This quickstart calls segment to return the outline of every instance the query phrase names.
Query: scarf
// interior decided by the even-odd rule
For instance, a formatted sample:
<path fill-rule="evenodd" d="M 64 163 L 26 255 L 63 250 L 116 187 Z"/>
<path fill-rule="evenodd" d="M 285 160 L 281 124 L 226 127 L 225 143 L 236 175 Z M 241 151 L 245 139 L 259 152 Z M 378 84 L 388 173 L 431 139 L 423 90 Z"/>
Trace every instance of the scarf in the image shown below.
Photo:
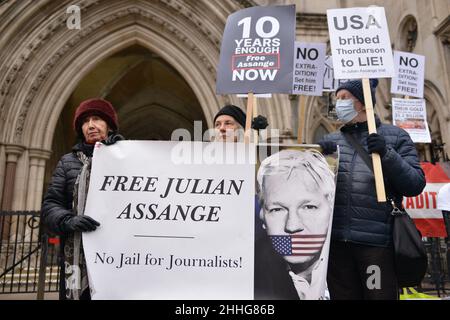
<path fill-rule="evenodd" d="M 82 236 L 81 232 L 75 232 L 68 236 L 64 247 L 65 267 L 66 298 L 70 300 L 79 300 L 82 293 L 89 288 L 86 263 L 82 243 Z M 74 188 L 73 205 L 74 215 L 84 215 L 86 201 L 89 185 L 91 165 L 92 158 L 88 156 L 82 151 L 78 151 L 76 154 L 78 159 L 82 162 L 83 166 L 76 180 Z"/>

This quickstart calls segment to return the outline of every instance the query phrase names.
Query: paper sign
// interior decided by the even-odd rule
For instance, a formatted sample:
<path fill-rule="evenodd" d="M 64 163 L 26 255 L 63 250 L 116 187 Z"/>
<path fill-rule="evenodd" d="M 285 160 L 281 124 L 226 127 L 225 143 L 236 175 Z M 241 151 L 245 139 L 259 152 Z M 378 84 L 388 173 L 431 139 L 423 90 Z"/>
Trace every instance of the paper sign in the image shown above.
<path fill-rule="evenodd" d="M 254 145 L 192 142 L 121 141 L 111 146 L 97 145 L 95 150 L 85 213 L 102 224 L 95 232 L 82 234 L 92 298 L 99 299 L 253 299 L 254 193 L 254 164 L 243 156 L 254 150 Z M 194 159 L 220 151 L 227 145 L 235 148 L 233 157 L 226 162 L 209 164 Z"/>
<path fill-rule="evenodd" d="M 324 63 L 326 51 L 326 43 L 307 43 L 295 42 L 294 64 L 293 87 L 293 94 L 303 95 L 320 96 L 322 95 L 322 91 L 324 71 Z"/>
<path fill-rule="evenodd" d="M 296 16 L 295 15 L 295 5 L 283 6 L 255 7 L 241 10 L 229 16 L 226 24 L 221 47 L 220 60 L 217 76 L 216 90 L 218 94 L 272 93 L 291 93 L 292 89 L 293 55 L 294 49 Z"/>
<path fill-rule="evenodd" d="M 419 98 L 423 98 L 424 82 L 425 56 L 413 54 L 405 52 L 394 51 L 394 57 L 395 71 L 393 79 L 392 77 L 391 89 L 391 93 L 396 94 L 400 94 Z"/>
<path fill-rule="evenodd" d="M 340 79 L 381 78 L 393 77 L 393 60 L 388 27 L 384 7 L 374 7 L 364 8 L 334 9 L 327 10 L 327 15 L 333 61 L 335 72 L 335 78 Z"/>
<path fill-rule="evenodd" d="M 407 131 L 414 143 L 431 143 L 431 138 L 428 126 L 426 112 L 426 104 L 425 100 L 419 99 L 403 99 L 393 98 L 392 102 L 393 124 Z"/>
<path fill-rule="evenodd" d="M 334 73 L 333 62 L 332 57 L 327 55 L 324 64 L 324 70 L 323 91 L 326 92 L 333 92 L 342 84 L 350 80 L 346 79 L 337 79 L 334 77 Z"/>

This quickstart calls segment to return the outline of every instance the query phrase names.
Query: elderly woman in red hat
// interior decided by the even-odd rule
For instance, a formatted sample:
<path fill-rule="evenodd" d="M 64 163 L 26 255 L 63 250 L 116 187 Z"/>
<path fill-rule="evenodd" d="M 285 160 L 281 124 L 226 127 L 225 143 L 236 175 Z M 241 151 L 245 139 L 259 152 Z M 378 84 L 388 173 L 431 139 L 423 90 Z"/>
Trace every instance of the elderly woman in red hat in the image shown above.
<path fill-rule="evenodd" d="M 61 236 L 61 248 L 60 299 L 90 299 L 90 294 L 82 242 L 81 233 L 95 231 L 100 224 L 90 217 L 84 215 L 84 208 L 87 196 L 92 155 L 95 143 L 99 141 L 109 145 L 124 138 L 118 134 L 118 119 L 116 111 L 110 102 L 102 99 L 91 99 L 82 102 L 76 110 L 73 125 L 81 141 L 74 146 L 71 152 L 61 158 L 54 172 L 53 177 L 42 204 L 42 217 L 45 225 L 49 231 Z"/>

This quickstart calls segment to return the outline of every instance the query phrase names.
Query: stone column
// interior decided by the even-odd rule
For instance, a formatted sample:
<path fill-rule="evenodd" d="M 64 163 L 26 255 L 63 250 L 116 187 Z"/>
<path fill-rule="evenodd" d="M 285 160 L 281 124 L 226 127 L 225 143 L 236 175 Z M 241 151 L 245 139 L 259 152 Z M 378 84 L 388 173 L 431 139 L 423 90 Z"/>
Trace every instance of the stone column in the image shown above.
<path fill-rule="evenodd" d="M 0 143 L 0 205 L 2 201 L 2 200 L 4 180 L 6 167 L 6 158 L 5 147 L 4 145 Z"/>
<path fill-rule="evenodd" d="M 3 186 L 2 194 L 1 211 L 8 211 L 12 210 L 12 206 L 14 193 L 14 187 L 16 175 L 16 170 L 18 159 L 25 149 L 23 146 L 15 145 L 5 145 L 6 160 L 5 175 Z M 9 236 L 10 228 L 10 220 L 5 217 L 1 224 L 3 225 L 2 234 L 2 238 L 6 240 Z"/>
<path fill-rule="evenodd" d="M 46 161 L 50 158 L 51 152 L 47 150 L 39 149 L 30 149 L 29 152 L 30 161 L 29 164 L 29 174 L 27 192 L 26 206 L 26 210 L 40 210 L 43 191 L 44 178 L 45 172 L 45 167 Z"/>

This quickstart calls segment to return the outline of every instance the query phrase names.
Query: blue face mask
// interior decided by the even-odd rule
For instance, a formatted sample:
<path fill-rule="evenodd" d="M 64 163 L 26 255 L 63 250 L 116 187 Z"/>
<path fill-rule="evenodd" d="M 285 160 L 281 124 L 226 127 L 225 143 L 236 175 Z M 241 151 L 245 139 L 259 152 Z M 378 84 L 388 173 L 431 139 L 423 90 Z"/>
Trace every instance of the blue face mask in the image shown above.
<path fill-rule="evenodd" d="M 352 99 L 347 99 L 343 100 L 337 100 L 336 103 L 336 110 L 337 116 L 340 121 L 344 123 L 348 123 L 354 119 L 358 114 L 358 113 L 354 108 L 354 103 Z"/>

